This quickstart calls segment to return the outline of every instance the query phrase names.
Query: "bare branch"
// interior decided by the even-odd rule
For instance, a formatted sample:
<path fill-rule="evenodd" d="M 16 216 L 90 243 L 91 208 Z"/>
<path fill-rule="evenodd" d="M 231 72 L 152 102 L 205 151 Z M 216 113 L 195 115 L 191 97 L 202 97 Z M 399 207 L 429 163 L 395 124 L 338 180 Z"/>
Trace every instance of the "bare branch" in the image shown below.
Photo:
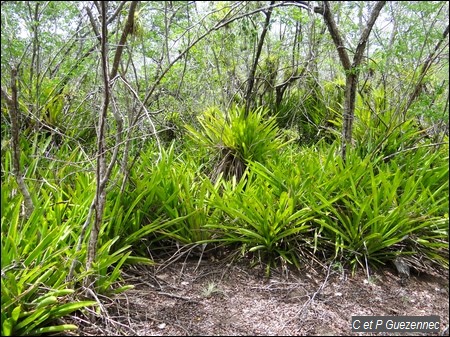
<path fill-rule="evenodd" d="M 119 14 L 126 3 L 126 1 L 121 1 L 119 4 L 119 5 L 115 11 L 107 20 L 107 25 L 109 25 L 118 15 Z"/>
<path fill-rule="evenodd" d="M 419 77 L 412 93 L 409 98 L 407 103 L 403 111 L 403 115 L 406 115 L 406 113 L 409 109 L 413 103 L 419 96 L 422 88 L 423 80 L 435 59 L 442 44 L 448 36 L 449 32 L 449 25 L 447 25 L 441 37 L 435 46 L 433 50 L 428 56 L 426 60 L 422 66 Z"/>
<path fill-rule="evenodd" d="M 99 123 L 97 147 L 97 151 L 98 155 L 97 159 L 96 182 L 95 209 L 95 219 L 92 227 L 88 246 L 86 266 L 87 270 L 91 269 L 93 262 L 95 261 L 97 250 L 98 237 L 103 218 L 104 207 L 106 202 L 106 192 L 105 185 L 107 181 L 106 172 L 106 150 L 105 129 L 107 114 L 110 98 L 108 71 L 108 43 L 107 45 L 108 36 L 106 20 L 107 5 L 103 0 L 100 4 L 101 8 L 101 54 L 104 94 L 101 112 L 99 116 Z M 91 278 L 85 278 L 85 285 L 87 287 L 93 283 Z"/>
<path fill-rule="evenodd" d="M 118 45 L 115 55 L 111 72 L 110 78 L 114 78 L 117 74 L 118 69 L 121 58 L 126 41 L 129 34 L 133 31 L 134 27 L 134 15 L 138 2 L 139 1 L 132 1 L 130 7 L 127 20 Z"/>
<path fill-rule="evenodd" d="M 374 7 L 372 11 L 368 22 L 359 40 L 353 60 L 353 67 L 359 66 L 362 60 L 364 51 L 366 47 L 367 41 L 371 31 L 382 9 L 386 3 L 386 1 L 378 1 Z"/>
<path fill-rule="evenodd" d="M 351 62 L 347 52 L 345 48 L 343 38 L 342 38 L 331 12 L 329 1 L 324 1 L 323 17 L 335 45 L 341 62 L 343 66 L 346 71 L 350 70 L 351 66 Z"/>
<path fill-rule="evenodd" d="M 14 67 L 11 70 L 11 98 L 3 88 L 1 88 L 1 97 L 6 100 L 11 121 L 11 142 L 13 165 L 13 173 L 16 179 L 20 191 L 24 198 L 25 212 L 25 217 L 28 218 L 34 209 L 34 205 L 30 194 L 22 176 L 20 165 L 20 153 L 19 130 L 18 114 L 19 116 L 18 101 L 17 76 L 18 69 Z"/>
<path fill-rule="evenodd" d="M 96 36 L 98 41 L 101 42 L 101 38 L 100 33 L 98 29 L 97 25 L 95 21 L 95 19 L 90 8 L 89 7 L 85 7 L 87 13 L 90 20 L 91 25 Z"/>
<path fill-rule="evenodd" d="M 262 32 L 258 42 L 256 53 L 252 67 L 250 73 L 247 87 L 247 91 L 245 97 L 246 102 L 245 107 L 245 115 L 247 116 L 249 112 L 252 99 L 252 93 L 255 80 L 255 75 L 260 56 L 264 42 L 265 36 L 268 30 L 273 7 L 272 7 L 275 1 L 271 1 L 270 7 L 266 14 L 266 18 Z"/>

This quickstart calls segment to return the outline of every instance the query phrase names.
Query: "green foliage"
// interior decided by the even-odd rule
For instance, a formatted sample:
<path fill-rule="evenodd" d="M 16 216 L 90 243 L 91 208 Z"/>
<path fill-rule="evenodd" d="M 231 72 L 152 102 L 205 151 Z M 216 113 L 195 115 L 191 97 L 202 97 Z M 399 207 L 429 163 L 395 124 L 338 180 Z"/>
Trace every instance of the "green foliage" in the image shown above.
<path fill-rule="evenodd" d="M 316 253 L 348 263 L 354 268 L 380 265 L 391 261 L 395 255 L 402 254 L 423 260 L 429 260 L 448 269 L 448 155 L 443 148 L 435 152 L 428 149 L 407 155 L 409 166 L 403 164 L 404 158 L 396 158 L 386 163 L 377 159 L 373 160 L 368 156 L 361 159 L 356 150 L 349 154 L 346 166 L 342 161 L 335 146 L 329 146 L 324 143 L 315 147 L 283 152 L 278 164 L 272 163 L 266 166 L 256 163 L 251 164 L 251 172 L 258 175 L 258 179 L 248 178 L 246 189 L 228 188 L 222 199 L 216 198 L 216 203 L 228 216 L 226 222 L 213 226 L 224 229 L 224 241 L 243 242 L 245 248 L 260 249 L 290 256 L 287 260 L 300 257 L 299 251 Z M 303 236 L 301 241 L 297 235 L 282 237 L 280 233 L 289 233 L 290 228 L 285 221 L 294 215 L 303 214 L 298 220 L 307 225 L 301 232 Z M 286 216 L 280 218 L 278 212 Z"/>
<path fill-rule="evenodd" d="M 312 204 L 318 215 L 315 220 L 320 225 L 324 243 L 334 249 L 336 255 L 349 261 L 352 267 L 383 264 L 392 259 L 393 254 L 419 254 L 425 259 L 430 256 L 440 255 L 441 259 L 431 259 L 448 268 L 448 257 L 445 263 L 445 256 L 448 256 L 448 217 L 442 211 L 448 208 L 448 179 L 444 178 L 448 175 L 448 164 L 440 166 L 438 175 L 433 175 L 434 179 L 430 179 L 431 172 L 437 173 L 435 169 L 425 165 L 413 172 L 395 163 L 380 164 L 368 157 L 361 159 L 355 151 L 347 159 L 348 163 L 345 167 L 339 158 L 333 158 L 333 163 L 325 167 L 326 171 L 331 173 L 325 181 L 316 182 L 317 188 L 313 195 Z M 418 234 L 434 237 L 436 246 L 420 247 L 420 254 L 418 249 Z M 427 157 L 416 156 L 409 158 L 410 162 L 423 162 Z M 440 194 L 439 198 L 429 196 Z"/>
<path fill-rule="evenodd" d="M 11 195 L 13 183 L 9 177 L 2 185 L 2 229 L 1 236 L 2 274 L 2 335 L 34 335 L 43 333 L 48 331 L 69 330 L 76 328 L 72 325 L 59 325 L 55 320 L 74 311 L 97 304 L 91 301 L 76 301 L 70 300 L 69 295 L 73 293 L 72 289 L 68 289 L 65 280 L 70 259 L 74 255 L 71 246 L 74 242 L 72 235 L 74 223 L 66 223 L 57 226 L 58 219 L 62 224 L 61 213 L 52 208 L 52 199 L 44 194 L 42 199 L 28 220 L 23 220 L 20 213 L 21 209 L 22 199 L 21 195 Z"/>
<path fill-rule="evenodd" d="M 327 139 L 330 143 L 339 138 L 341 125 L 341 114 L 343 99 L 345 82 L 339 78 L 334 81 L 327 82 L 321 87 L 315 79 L 308 79 L 301 88 L 291 89 L 289 92 L 278 105 L 272 104 L 272 110 L 276 115 L 277 122 L 280 127 L 297 130 L 299 143 L 303 145 L 311 145 L 323 138 Z"/>
<path fill-rule="evenodd" d="M 157 237 L 153 239 L 157 241 L 163 238 L 168 238 L 184 244 L 189 244 L 208 239 L 210 234 L 203 228 L 212 218 L 214 212 L 209 203 L 213 197 L 206 182 L 207 178 L 197 172 L 197 164 L 190 158 L 175 157 L 174 144 L 162 152 L 161 161 L 156 162 L 152 153 L 142 153 L 140 164 L 134 172 L 139 172 L 139 174 L 133 173 L 131 179 L 134 185 L 132 192 L 121 200 L 121 206 L 117 206 L 120 199 L 116 199 L 116 207 L 126 208 L 128 212 L 114 211 L 111 221 L 116 234 L 126 238 L 126 242 L 131 243 L 129 237 L 133 237 L 137 240 L 137 232 L 142 239 L 151 234 Z"/>
<path fill-rule="evenodd" d="M 383 111 L 371 109 L 368 105 L 361 105 L 365 103 L 361 102 L 356 112 L 356 119 L 353 132 L 356 144 L 356 148 L 362 158 L 368 154 L 373 158 L 381 157 L 384 160 L 389 160 L 395 157 L 403 157 L 409 159 L 409 157 L 404 157 L 404 151 L 414 150 L 429 143 L 426 137 L 428 137 L 426 131 L 420 128 L 415 118 L 405 119 L 394 111 Z"/>
<path fill-rule="evenodd" d="M 219 242 L 240 249 L 244 255 L 256 256 L 270 268 L 279 259 L 299 266 L 303 258 L 319 253 L 322 258 L 338 259 L 354 268 L 372 266 L 388 263 L 395 255 L 402 254 L 448 267 L 448 161 L 447 147 L 426 147 L 404 152 L 402 156 L 394 155 L 385 160 L 392 152 L 380 151 L 366 151 L 360 146 L 349 152 L 345 165 L 335 144 L 330 145 L 323 141 L 314 146 L 286 146 L 274 153 L 264 163 L 249 160 L 241 180 L 234 176 L 225 180 L 220 173 L 213 184 L 203 173 L 205 164 L 200 164 L 204 155 L 202 151 L 183 152 L 176 158 L 173 146 L 163 153 L 161 161 L 157 162 L 151 152 L 142 154 L 140 166 L 132 176 L 135 185 L 129 199 L 129 212 L 117 212 L 117 223 L 123 224 L 121 215 L 141 214 L 141 222 L 124 234 L 114 233 L 126 237 L 136 231 L 150 235 L 154 241 L 174 240 L 181 244 L 192 244 Z M 415 145 L 417 135 L 412 124 L 404 123 L 401 135 Z M 396 138 L 386 137 L 382 149 L 399 146 Z M 213 138 L 217 130 L 209 128 L 211 135 L 208 139 Z"/>
<path fill-rule="evenodd" d="M 130 251 L 129 246 L 123 246 L 116 250 L 111 249 L 116 238 L 100 243 L 97 259 L 92 270 L 85 270 L 82 264 L 86 257 L 86 242 L 83 243 L 81 251 L 74 253 L 80 231 L 86 220 L 89 206 L 94 196 L 93 181 L 93 174 L 79 169 L 76 165 L 82 158 L 82 151 L 69 152 L 67 146 L 62 146 L 56 156 L 65 160 L 57 161 L 49 160 L 42 154 L 33 158 L 25 156 L 24 162 L 28 168 L 25 178 L 34 202 L 35 208 L 29 219 L 24 218 L 22 212 L 23 197 L 18 193 L 14 178 L 10 173 L 11 160 L 9 151 L 5 151 L 2 164 L 1 214 L 2 218 L 1 232 L 2 296 L 2 335 L 34 335 L 76 329 L 73 325 L 60 324 L 57 319 L 97 303 L 77 299 L 77 287 L 86 276 L 94 274 L 98 277 L 94 289 L 104 294 L 123 291 L 128 287 L 116 287 L 121 277 L 120 268 L 129 257 Z M 74 278 L 70 284 L 66 281 L 73 258 L 81 262 L 76 265 Z M 46 150 L 49 142 L 45 142 L 23 152 L 38 153 Z M 28 176 L 39 177 L 33 181 Z"/>
<path fill-rule="evenodd" d="M 268 112 L 265 108 L 258 108 L 251 112 L 246 116 L 244 112 L 244 108 L 232 107 L 226 115 L 216 108 L 211 108 L 198 118 L 200 125 L 199 132 L 190 126 L 186 126 L 192 139 L 202 146 L 209 148 L 214 155 L 218 155 L 218 162 L 212 177 L 217 177 L 221 172 L 226 179 L 230 178 L 234 175 L 239 178 L 243 175 L 248 162 L 252 161 L 264 163 L 272 157 L 286 144 L 282 142 L 275 119 L 266 117 Z"/>
<path fill-rule="evenodd" d="M 313 218 L 313 211 L 307 207 L 299 209 L 294 197 L 285 191 L 279 195 L 275 194 L 269 183 L 259 171 L 252 166 L 248 176 L 246 185 L 234 182 L 223 182 L 224 188 L 222 197 L 216 196 L 213 204 L 225 213 L 225 221 L 208 225 L 208 228 L 221 231 L 224 237 L 216 240 L 232 244 L 239 243 L 244 252 L 256 252 L 269 260 L 269 268 L 274 258 L 279 257 L 289 263 L 293 263 L 299 266 L 298 259 L 302 248 L 299 244 L 302 236 L 311 231 L 310 224 Z"/>
<path fill-rule="evenodd" d="M 103 92 L 97 53 L 91 29 L 73 2 L 2 2 L 2 88 L 11 96 L 10 67 L 18 66 L 18 118 L 21 132 L 19 162 L 36 208 L 29 219 L 23 218 L 22 199 L 13 178 L 9 136 L 11 127 L 7 107 L 2 98 L 2 145 L 1 234 L 2 272 L 1 319 L 3 335 L 29 335 L 62 332 L 76 327 L 62 324 L 59 318 L 95 304 L 77 297 L 80 284 L 89 275 L 97 276 L 93 289 L 108 296 L 128 289 L 121 281 L 121 270 L 126 263 L 153 263 L 145 256 L 176 241 L 177 246 L 221 242 L 268 263 L 268 269 L 279 261 L 301 266 L 303 258 L 336 259 L 355 268 L 386 264 L 399 254 L 417 261 L 430 261 L 448 269 L 448 135 L 436 132 L 437 122 L 444 131 L 448 128 L 448 61 L 440 56 L 449 52 L 445 43 L 437 50 L 421 83 L 420 94 L 408 111 L 402 111 L 418 81 L 423 64 L 441 37 L 446 24 L 447 3 L 439 2 L 395 2 L 386 13 L 396 17 L 396 34 L 388 34 L 377 26 L 373 29 L 379 39 L 368 48 L 367 63 L 361 65 L 353 134 L 355 142 L 343 164 L 335 140 L 340 138 L 345 80 L 328 48 L 332 47 L 321 18 L 312 20 L 304 9 L 281 6 L 273 10 L 273 24 L 266 36 L 255 83 L 255 95 L 272 109 L 259 108 L 246 115 L 241 107 L 223 108 L 242 99 L 258 36 L 260 17 L 245 15 L 262 4 L 225 2 L 207 3 L 199 12 L 188 2 L 154 2 L 140 5 L 120 66 L 121 77 L 111 79 L 111 105 L 107 115 L 108 145 L 114 142 L 115 125 L 111 113 L 123 118 L 126 137 L 132 142 L 129 178 L 121 187 L 122 173 L 115 167 L 108 185 L 104 218 L 99 239 L 98 254 L 92 270 L 84 270 L 87 238 L 76 254 L 75 249 L 95 194 L 95 168 L 96 128 Z M 339 29 L 347 40 L 359 35 L 361 28 L 352 18 L 366 11 L 360 3 L 336 3 L 333 9 L 340 16 Z M 153 119 L 165 149 L 158 157 L 154 146 L 142 140 L 140 133 L 152 133 L 148 119 Z M 120 41 L 127 5 L 109 23 L 109 41 Z M 65 141 L 39 134 L 44 126 L 59 128 Z M 199 111 L 198 123 L 187 126 L 190 138 L 177 136 L 183 124 Z M 73 283 L 65 280 L 73 259 L 77 259 Z M 145 114 L 136 115 L 140 107 L 137 97 L 147 106 Z M 286 88 L 281 103 L 275 97 L 279 88 Z M 115 13 L 120 3 L 111 2 L 108 13 Z M 295 137 L 303 146 L 288 146 Z M 277 126 L 286 128 L 284 140 Z M 222 103 L 221 108 L 204 108 Z"/>

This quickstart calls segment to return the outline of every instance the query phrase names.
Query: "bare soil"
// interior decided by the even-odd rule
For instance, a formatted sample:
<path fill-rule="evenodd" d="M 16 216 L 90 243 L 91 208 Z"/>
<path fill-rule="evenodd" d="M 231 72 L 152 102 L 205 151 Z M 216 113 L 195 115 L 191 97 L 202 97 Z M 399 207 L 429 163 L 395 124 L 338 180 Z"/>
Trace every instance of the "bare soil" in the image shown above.
<path fill-rule="evenodd" d="M 413 273 L 406 284 L 402 284 L 395 268 L 385 268 L 374 271 L 369 275 L 362 269 L 353 275 L 338 265 L 323 266 L 320 270 L 311 267 L 293 271 L 286 268 L 272 269 L 270 277 L 266 277 L 265 268 L 261 265 L 251 268 L 248 262 L 232 262 L 194 259 L 180 260 L 151 267 L 135 267 L 125 272 L 126 284 L 133 284 L 134 288 L 111 299 L 104 299 L 101 317 L 93 324 L 86 319 L 73 317 L 81 328 L 77 333 L 81 335 L 136 335 L 141 336 L 158 335 L 162 336 L 219 335 L 229 336 L 236 335 L 321 335 L 449 335 L 449 290 L 448 271 L 437 273 Z M 436 315 L 440 317 L 440 331 L 435 333 L 370 333 L 352 332 L 351 327 L 352 316 L 406 316 L 425 316 Z"/>

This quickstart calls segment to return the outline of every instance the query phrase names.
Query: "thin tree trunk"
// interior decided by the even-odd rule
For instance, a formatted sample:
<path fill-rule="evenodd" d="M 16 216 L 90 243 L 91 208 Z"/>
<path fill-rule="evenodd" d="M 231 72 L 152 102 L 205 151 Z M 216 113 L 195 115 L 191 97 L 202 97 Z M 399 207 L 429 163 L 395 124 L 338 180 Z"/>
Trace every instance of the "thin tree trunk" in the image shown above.
<path fill-rule="evenodd" d="M 23 196 L 25 209 L 24 214 L 26 218 L 29 218 L 34 209 L 34 205 L 30 194 L 23 178 L 20 166 L 20 154 L 19 131 L 19 125 L 18 118 L 19 114 L 18 103 L 17 74 L 17 70 L 14 66 L 11 71 L 11 98 L 3 88 L 1 88 L 1 96 L 6 101 L 11 122 L 11 146 L 12 150 L 13 172 L 20 191 Z"/>
<path fill-rule="evenodd" d="M 266 18 L 263 29 L 258 44 L 254 60 L 253 65 L 250 72 L 248 82 L 245 98 L 246 102 L 245 109 L 245 116 L 247 116 L 249 112 L 251 105 L 253 97 L 253 88 L 254 86 L 256 69 L 258 64 L 264 42 L 265 36 L 268 30 L 271 16 L 273 8 L 272 7 L 276 1 L 271 1 L 270 7 L 265 14 Z"/>
<path fill-rule="evenodd" d="M 106 154 L 108 150 L 106 143 L 106 124 L 108 111 L 111 98 L 111 86 L 110 77 L 116 77 L 121 58 L 126 41 L 128 35 L 132 32 L 134 24 L 134 14 L 138 1 L 133 1 L 130 6 L 128 18 L 121 36 L 120 43 L 116 50 L 112 69 L 110 75 L 108 72 L 108 32 L 107 27 L 108 23 L 107 16 L 107 2 L 100 2 L 101 26 L 101 62 L 104 87 L 102 107 L 99 119 L 97 150 L 96 194 L 91 208 L 95 211 L 95 216 L 89 240 L 86 265 L 87 270 L 91 269 L 92 265 L 96 258 L 99 232 L 103 221 L 104 209 L 106 201 L 106 186 L 110 177 L 113 168 L 116 163 L 123 132 L 123 122 L 115 107 L 113 107 L 113 113 L 117 127 L 115 138 L 115 144 L 109 164 L 107 165 L 106 158 Z M 84 284 L 87 288 L 93 284 L 93 278 L 86 278 Z M 90 219 L 88 218 L 83 228 L 84 233 Z M 81 237 L 79 243 L 83 240 Z"/>
<path fill-rule="evenodd" d="M 359 71 L 359 67 L 363 58 L 363 54 L 367 44 L 368 38 L 375 22 L 379 15 L 381 10 L 387 1 L 378 1 L 375 5 L 373 9 L 368 22 L 358 42 L 355 54 L 353 58 L 353 62 L 351 62 L 344 45 L 343 39 L 335 22 L 331 11 L 329 1 L 324 1 L 323 15 L 325 23 L 330 33 L 337 50 L 341 62 L 346 74 L 346 82 L 342 132 L 341 147 L 341 155 L 344 161 L 346 157 L 346 150 L 349 143 L 351 145 L 356 96 L 356 89 L 358 81 Z"/>
<path fill-rule="evenodd" d="M 405 119 L 406 114 L 409 109 L 413 103 L 419 96 L 422 90 L 423 86 L 423 80 L 428 71 L 435 60 L 437 58 L 439 49 L 440 49 L 441 45 L 446 39 L 449 33 L 449 25 L 447 25 L 441 37 L 435 46 L 433 50 L 428 56 L 421 68 L 420 74 L 414 89 L 409 97 L 408 101 L 402 113 Z"/>
<path fill-rule="evenodd" d="M 127 21 L 126 23 L 120 39 L 119 44 L 116 50 L 110 77 L 112 80 L 117 74 L 119 65 L 123 51 L 125 45 L 127 40 L 128 35 L 134 30 L 134 22 L 135 12 L 137 5 L 139 1 L 132 1 L 130 5 Z"/>
<path fill-rule="evenodd" d="M 102 110 L 99 117 L 99 123 L 97 149 L 97 161 L 96 184 L 95 209 L 95 216 L 94 223 L 92 227 L 88 245 L 86 269 L 90 270 L 96 257 L 98 237 L 103 217 L 103 213 L 106 200 L 106 192 L 105 185 L 103 182 L 106 172 L 106 152 L 105 129 L 107 114 L 110 98 L 109 85 L 108 62 L 107 27 L 106 8 L 107 4 L 102 1 L 101 4 L 101 59 L 104 88 L 104 93 L 102 105 Z M 91 280 L 87 277 L 86 287 L 90 286 Z"/>
<path fill-rule="evenodd" d="M 356 99 L 356 92 L 358 80 L 358 74 L 355 72 L 351 72 L 346 75 L 345 99 L 344 102 L 343 123 L 342 130 L 342 140 L 341 155 L 344 161 L 346 157 L 346 147 L 351 143 L 352 139 L 352 135 L 354 116 L 355 107 Z"/>

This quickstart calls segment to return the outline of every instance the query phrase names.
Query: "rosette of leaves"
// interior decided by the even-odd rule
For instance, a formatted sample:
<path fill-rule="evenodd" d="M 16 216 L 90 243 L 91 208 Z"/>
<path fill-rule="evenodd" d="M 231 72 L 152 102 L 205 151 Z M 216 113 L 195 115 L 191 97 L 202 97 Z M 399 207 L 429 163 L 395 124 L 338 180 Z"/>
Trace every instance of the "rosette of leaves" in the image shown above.
<path fill-rule="evenodd" d="M 217 108 L 210 108 L 197 118 L 201 128 L 197 130 L 190 126 L 186 126 L 192 139 L 201 146 L 205 146 L 211 149 L 212 153 L 216 155 L 216 159 L 211 174 L 211 179 L 216 180 L 221 173 L 225 179 L 231 179 L 234 175 L 239 181 L 246 170 L 249 161 L 265 163 L 277 153 L 277 151 L 287 143 L 282 140 L 275 118 L 268 116 L 268 110 L 260 107 L 250 112 L 246 115 L 243 108 L 233 107 L 225 114 Z"/>

